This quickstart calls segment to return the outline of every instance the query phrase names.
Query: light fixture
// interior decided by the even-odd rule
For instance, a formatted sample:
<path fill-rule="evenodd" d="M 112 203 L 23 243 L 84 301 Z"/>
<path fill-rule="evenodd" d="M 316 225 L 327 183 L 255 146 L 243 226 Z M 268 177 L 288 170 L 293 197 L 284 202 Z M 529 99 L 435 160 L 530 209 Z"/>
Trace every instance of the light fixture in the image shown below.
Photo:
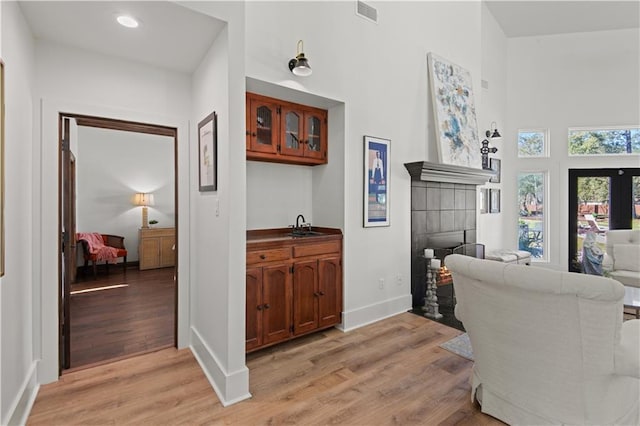
<path fill-rule="evenodd" d="M 116 19 L 119 24 L 128 28 L 137 28 L 139 25 L 138 21 L 134 18 L 130 16 L 126 15 L 121 15 L 116 18 Z"/>
<path fill-rule="evenodd" d="M 482 146 L 480 150 L 482 157 L 482 169 L 490 170 L 489 164 L 489 160 L 488 153 L 495 153 L 499 150 L 495 147 L 489 148 L 489 139 L 492 141 L 496 141 L 501 140 L 501 136 L 497 128 L 496 122 L 491 122 L 490 129 L 485 132 L 486 138 L 481 142 Z"/>
<path fill-rule="evenodd" d="M 298 76 L 308 76 L 312 74 L 312 71 L 308 61 L 305 56 L 303 52 L 303 41 L 299 40 L 297 44 L 297 52 L 296 57 L 290 60 L 288 64 L 290 71 L 294 74 Z"/>
<path fill-rule="evenodd" d="M 134 199 L 134 205 L 142 206 L 142 228 L 149 228 L 148 221 L 148 206 L 154 206 L 154 195 L 151 193 L 136 193 Z"/>

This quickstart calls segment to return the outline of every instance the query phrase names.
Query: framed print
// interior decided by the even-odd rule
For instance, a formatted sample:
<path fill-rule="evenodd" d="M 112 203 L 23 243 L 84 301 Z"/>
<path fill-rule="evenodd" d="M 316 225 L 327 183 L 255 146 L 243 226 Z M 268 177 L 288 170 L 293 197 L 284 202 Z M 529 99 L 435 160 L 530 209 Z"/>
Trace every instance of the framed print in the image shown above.
<path fill-rule="evenodd" d="M 490 189 L 490 213 L 500 213 L 500 189 Z"/>
<path fill-rule="evenodd" d="M 480 209 L 480 214 L 484 214 L 489 212 L 489 189 L 487 188 L 480 188 L 479 195 L 480 193 L 480 203 L 479 201 Z"/>
<path fill-rule="evenodd" d="M 210 114 L 198 124 L 199 169 L 199 192 L 217 191 L 217 114 L 214 112 Z"/>
<path fill-rule="evenodd" d="M 364 136 L 364 220 L 363 227 L 371 227 L 390 226 L 390 221 L 389 214 L 390 210 L 389 205 L 389 185 L 390 169 L 389 171 L 390 157 L 390 140 L 382 139 L 369 136 Z"/>
<path fill-rule="evenodd" d="M 501 160 L 496 158 L 490 158 L 490 169 L 496 174 L 490 178 L 489 182 L 496 183 L 500 183 L 501 181 Z"/>
<path fill-rule="evenodd" d="M 482 159 L 480 150 L 481 144 L 478 134 L 471 74 L 466 70 L 430 52 L 427 57 L 428 61 L 430 88 L 434 111 L 436 128 L 435 132 L 440 163 L 482 169 Z"/>
<path fill-rule="evenodd" d="M 5 123 L 5 108 L 4 85 L 4 63 L 0 58 L 0 277 L 4 275 L 5 270 L 4 257 L 5 252 L 4 235 L 4 157 L 4 145 Z"/>

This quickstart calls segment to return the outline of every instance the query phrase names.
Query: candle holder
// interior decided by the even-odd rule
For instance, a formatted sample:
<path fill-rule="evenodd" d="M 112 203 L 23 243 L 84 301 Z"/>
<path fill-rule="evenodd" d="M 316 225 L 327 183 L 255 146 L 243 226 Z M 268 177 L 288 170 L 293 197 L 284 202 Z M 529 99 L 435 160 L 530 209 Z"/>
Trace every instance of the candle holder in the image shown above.
<path fill-rule="evenodd" d="M 425 304 L 423 307 L 425 317 L 433 319 L 440 319 L 444 316 L 439 313 L 439 306 L 436 291 L 437 288 L 436 283 L 437 272 L 440 268 L 439 262 L 433 262 L 438 264 L 433 266 L 431 258 L 426 258 L 427 263 Z"/>

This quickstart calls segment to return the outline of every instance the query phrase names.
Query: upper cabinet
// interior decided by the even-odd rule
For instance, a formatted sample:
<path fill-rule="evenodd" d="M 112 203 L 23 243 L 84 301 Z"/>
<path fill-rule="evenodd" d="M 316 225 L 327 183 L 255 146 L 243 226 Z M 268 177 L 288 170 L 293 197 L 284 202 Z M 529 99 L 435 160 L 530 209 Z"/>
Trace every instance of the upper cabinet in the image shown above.
<path fill-rule="evenodd" d="M 275 162 L 306 165 L 326 164 L 328 160 L 327 125 L 327 111 L 312 107 L 279 100 L 251 93 L 247 93 L 246 101 L 247 127 L 246 151 L 248 160 Z"/>

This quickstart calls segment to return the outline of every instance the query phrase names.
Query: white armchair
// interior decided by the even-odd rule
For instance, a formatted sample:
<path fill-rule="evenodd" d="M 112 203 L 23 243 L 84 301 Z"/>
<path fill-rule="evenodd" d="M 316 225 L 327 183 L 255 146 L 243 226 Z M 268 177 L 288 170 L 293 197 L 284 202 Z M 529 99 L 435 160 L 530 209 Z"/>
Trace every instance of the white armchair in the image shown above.
<path fill-rule="evenodd" d="M 472 378 L 472 398 L 477 397 L 484 412 L 510 424 L 640 425 L 640 319 L 622 322 L 624 287 L 617 281 L 603 277 L 557 271 L 538 267 L 504 263 L 451 254 L 444 260 L 452 274 L 457 300 L 455 315 L 463 324 L 469 336 L 475 360 Z"/>
<path fill-rule="evenodd" d="M 640 230 L 609 230 L 606 234 L 606 252 L 603 262 L 603 269 L 608 272 L 609 276 L 627 286 L 640 287 Z"/>

